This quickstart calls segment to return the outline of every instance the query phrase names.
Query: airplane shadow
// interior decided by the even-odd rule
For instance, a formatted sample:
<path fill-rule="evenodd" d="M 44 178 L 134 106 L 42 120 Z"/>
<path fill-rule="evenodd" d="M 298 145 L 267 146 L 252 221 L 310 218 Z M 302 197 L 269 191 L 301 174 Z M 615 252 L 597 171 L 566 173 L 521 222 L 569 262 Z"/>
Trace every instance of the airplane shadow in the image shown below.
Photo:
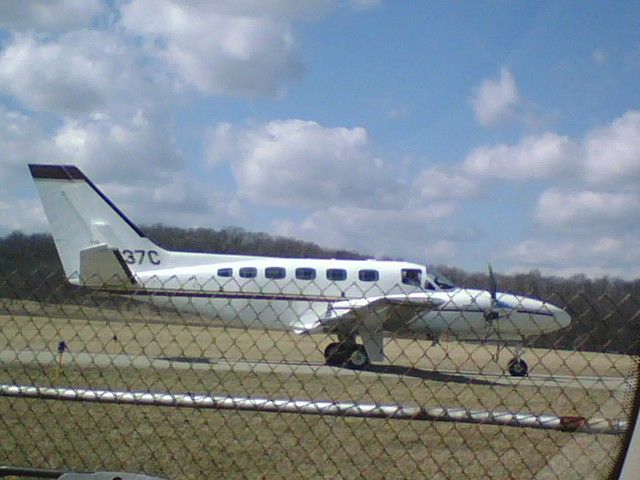
<path fill-rule="evenodd" d="M 463 374 L 453 374 L 421 369 L 413 367 L 390 365 L 370 365 L 361 369 L 363 371 L 385 374 L 391 374 L 400 376 L 404 376 L 434 381 L 443 382 L 480 385 L 488 385 L 490 386 L 499 385 L 499 383 L 491 381 L 474 378 Z"/>
<path fill-rule="evenodd" d="M 410 377 L 440 382 L 458 383 L 472 385 L 481 385 L 490 386 L 501 385 L 500 383 L 476 378 L 462 374 L 455 374 L 421 369 L 413 367 L 390 365 L 374 365 L 372 364 L 359 370 L 373 373 L 386 374 Z M 200 357 L 176 356 L 178 357 L 158 357 L 162 360 L 191 363 L 210 364 L 216 364 L 217 360 Z M 347 369 L 349 367 L 340 367 Z"/>

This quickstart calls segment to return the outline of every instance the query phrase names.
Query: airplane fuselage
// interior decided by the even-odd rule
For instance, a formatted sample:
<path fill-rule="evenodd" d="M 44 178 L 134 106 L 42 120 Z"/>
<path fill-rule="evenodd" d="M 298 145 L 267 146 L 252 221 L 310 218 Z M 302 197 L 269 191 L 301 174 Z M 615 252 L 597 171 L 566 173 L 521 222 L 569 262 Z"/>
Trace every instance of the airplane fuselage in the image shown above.
<path fill-rule="evenodd" d="M 455 288 L 440 290 L 431 282 L 424 266 L 407 262 L 367 260 L 363 261 L 283 258 L 273 257 L 238 257 L 235 261 L 156 270 L 136 273 L 136 279 L 145 287 L 136 291 L 111 289 L 111 293 L 118 293 L 162 307 L 168 307 L 210 318 L 214 323 L 234 328 L 253 328 L 279 330 L 295 330 L 300 328 L 300 319 L 306 317 L 322 318 L 335 302 L 395 294 L 420 295 L 441 300 L 443 304 L 439 308 L 422 313 L 408 322 L 394 323 L 392 319 L 385 322 L 384 329 L 395 336 L 430 339 L 447 338 L 462 340 L 499 340 L 518 341 L 530 336 L 543 334 L 568 325 L 570 320 L 564 311 L 550 304 L 526 297 L 499 293 L 498 297 L 504 314 L 490 324 L 484 315 L 491 307 L 490 293 L 482 290 Z M 402 275 L 407 272 L 419 272 L 420 284 L 412 284 Z"/>

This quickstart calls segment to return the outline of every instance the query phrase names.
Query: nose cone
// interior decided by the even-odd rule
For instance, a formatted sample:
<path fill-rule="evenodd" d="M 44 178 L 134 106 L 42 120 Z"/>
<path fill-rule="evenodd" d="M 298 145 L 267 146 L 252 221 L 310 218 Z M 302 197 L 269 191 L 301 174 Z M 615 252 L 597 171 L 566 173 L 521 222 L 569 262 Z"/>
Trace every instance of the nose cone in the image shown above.
<path fill-rule="evenodd" d="M 571 322 L 571 318 L 569 314 L 564 310 L 559 307 L 553 305 L 549 305 L 550 309 L 555 319 L 556 325 L 557 323 L 557 328 L 563 328 L 569 326 Z"/>

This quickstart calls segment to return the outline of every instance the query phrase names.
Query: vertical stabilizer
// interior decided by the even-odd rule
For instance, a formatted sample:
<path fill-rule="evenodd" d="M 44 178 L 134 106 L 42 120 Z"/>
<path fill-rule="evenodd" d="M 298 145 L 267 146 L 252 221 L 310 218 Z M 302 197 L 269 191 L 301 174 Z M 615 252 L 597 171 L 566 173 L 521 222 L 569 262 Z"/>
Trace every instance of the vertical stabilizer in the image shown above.
<path fill-rule="evenodd" d="M 31 164 L 29 167 L 40 195 L 52 232 L 56 247 L 66 275 L 72 283 L 79 283 L 81 250 L 103 244 L 120 251 L 124 259 L 134 270 L 138 268 L 146 270 L 159 268 L 161 258 L 166 252 L 149 240 L 141 230 L 135 225 L 75 166 L 67 165 L 47 165 Z"/>

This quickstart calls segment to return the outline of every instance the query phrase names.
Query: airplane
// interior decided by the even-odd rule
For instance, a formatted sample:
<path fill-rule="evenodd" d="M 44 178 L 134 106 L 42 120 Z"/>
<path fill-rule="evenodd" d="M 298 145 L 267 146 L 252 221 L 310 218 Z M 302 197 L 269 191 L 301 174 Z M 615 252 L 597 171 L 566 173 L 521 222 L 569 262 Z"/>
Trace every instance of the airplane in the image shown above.
<path fill-rule="evenodd" d="M 361 369 L 373 362 L 385 362 L 385 337 L 424 339 L 434 341 L 449 339 L 515 346 L 515 355 L 506 366 L 512 376 L 526 376 L 529 368 L 522 356 L 522 346 L 527 337 L 539 335 L 567 327 L 571 321 L 570 315 L 560 307 L 533 298 L 497 292 L 495 277 L 489 265 L 489 291 L 458 288 L 442 276 L 428 272 L 425 266 L 415 263 L 396 261 L 290 258 L 181 252 L 165 250 L 152 242 L 80 169 L 73 165 L 29 164 L 30 171 L 39 192 L 65 274 L 71 284 L 200 315 L 227 327 L 281 330 L 302 334 L 325 333 L 338 337 L 323 350 L 326 365 Z"/>

